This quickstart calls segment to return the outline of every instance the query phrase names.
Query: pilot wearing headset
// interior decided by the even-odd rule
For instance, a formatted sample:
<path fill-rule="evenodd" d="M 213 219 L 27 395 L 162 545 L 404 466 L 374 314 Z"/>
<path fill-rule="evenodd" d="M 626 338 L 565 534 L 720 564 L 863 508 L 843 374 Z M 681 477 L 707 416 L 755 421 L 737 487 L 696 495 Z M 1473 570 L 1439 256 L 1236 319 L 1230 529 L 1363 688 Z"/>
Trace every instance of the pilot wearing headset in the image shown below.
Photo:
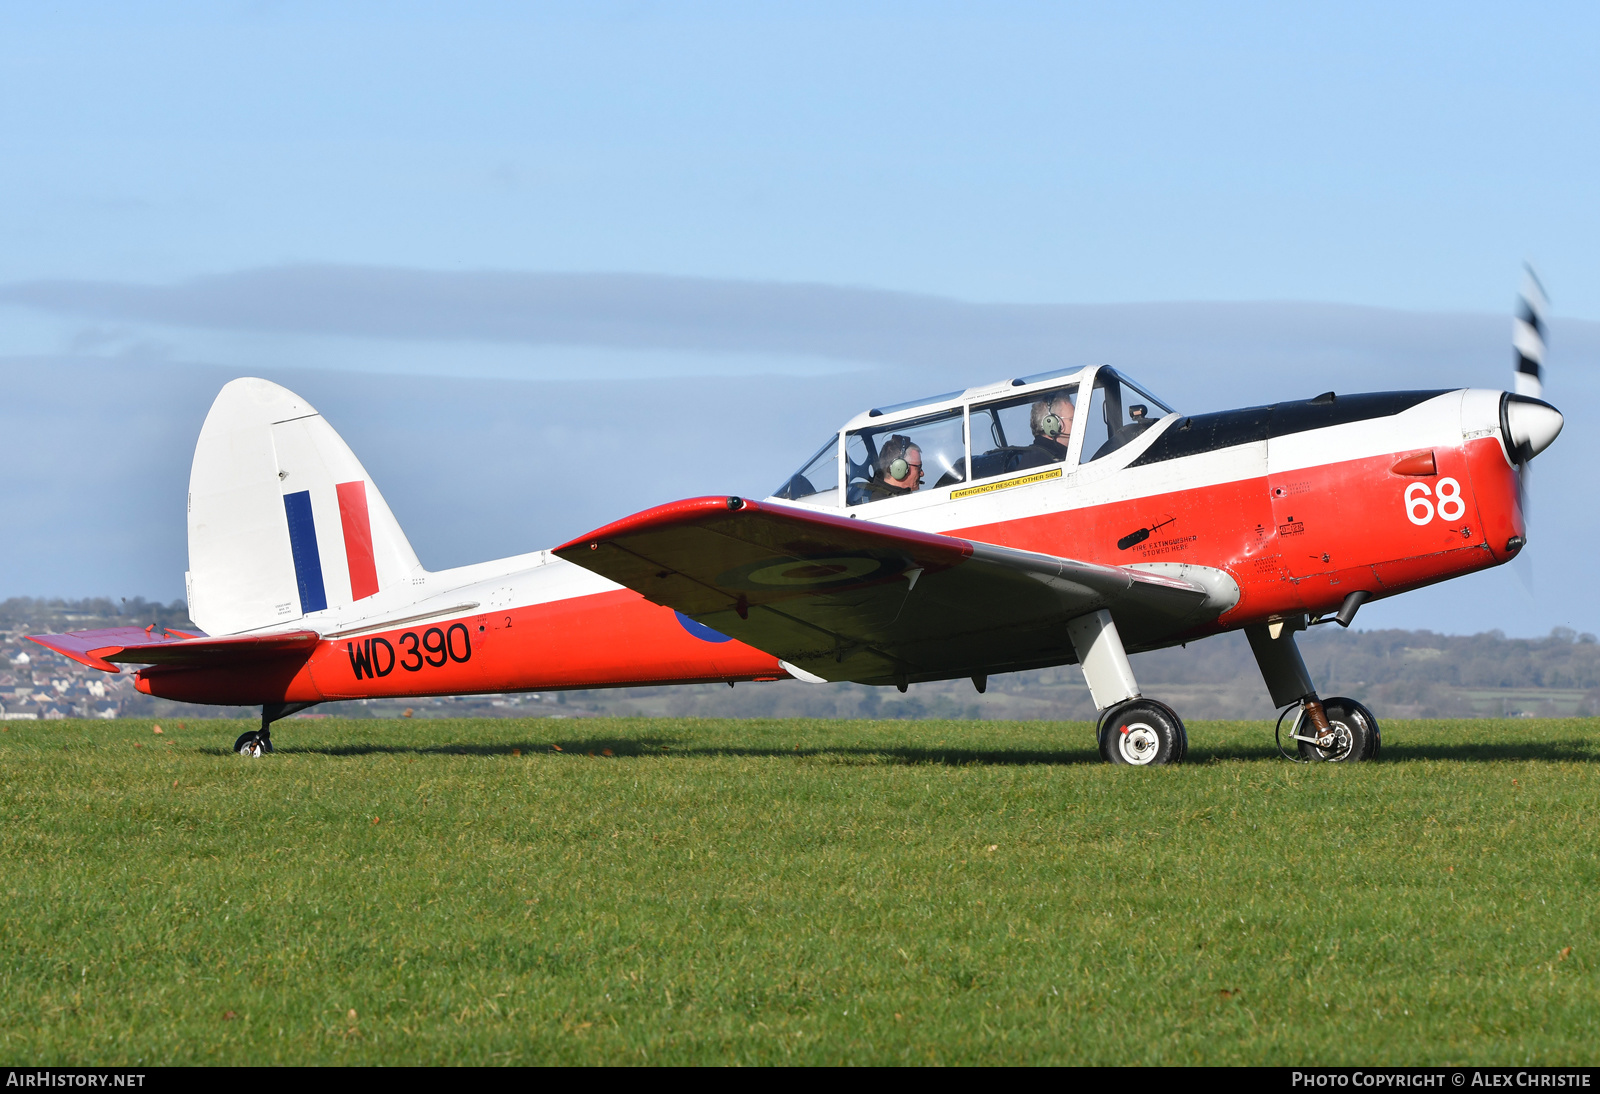
<path fill-rule="evenodd" d="M 894 434 L 884 442 L 878 458 L 878 481 L 875 485 L 881 492 L 881 496 L 891 496 L 908 494 L 917 491 L 923 482 L 923 467 L 921 450 L 906 435 Z"/>
<path fill-rule="evenodd" d="M 1065 391 L 1033 403 L 1030 409 L 1030 425 L 1034 438 L 1031 447 L 1043 455 L 1027 462 L 1029 466 L 1036 466 L 1043 463 L 1064 461 L 1067 456 L 1067 444 L 1070 438 L 1074 419 L 1074 407 Z"/>

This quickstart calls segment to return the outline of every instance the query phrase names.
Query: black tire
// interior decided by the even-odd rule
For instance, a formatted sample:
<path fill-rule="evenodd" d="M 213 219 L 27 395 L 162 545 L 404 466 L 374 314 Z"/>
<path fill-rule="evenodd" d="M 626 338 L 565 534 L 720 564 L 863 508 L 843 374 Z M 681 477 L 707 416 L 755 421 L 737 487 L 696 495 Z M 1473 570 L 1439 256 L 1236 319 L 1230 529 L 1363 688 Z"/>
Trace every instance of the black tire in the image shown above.
<path fill-rule="evenodd" d="M 249 731 L 237 737 L 233 749 L 236 754 L 243 754 L 248 746 L 249 746 L 259 741 L 259 731 Z"/>
<path fill-rule="evenodd" d="M 1297 742 L 1300 758 L 1308 762 L 1360 762 L 1376 758 L 1381 748 L 1381 731 L 1378 721 L 1366 707 L 1352 699 L 1344 697 L 1333 697 L 1322 700 L 1324 710 L 1337 738 L 1334 748 L 1324 749 L 1304 741 Z M 1299 732 L 1303 735 L 1312 735 L 1307 721 L 1302 719 Z"/>
<path fill-rule="evenodd" d="M 1356 716 L 1365 720 L 1371 730 L 1368 746 L 1362 760 L 1372 760 L 1377 758 L 1381 750 L 1381 726 L 1373 713 L 1361 703 L 1347 697 L 1335 697 L 1333 701 L 1343 706 Z"/>
<path fill-rule="evenodd" d="M 1185 727 L 1176 713 L 1164 704 L 1152 700 L 1140 698 L 1125 701 L 1110 708 L 1102 715 L 1097 732 L 1100 755 L 1108 764 L 1129 766 L 1159 766 L 1182 763 L 1187 751 L 1187 737 Z"/>

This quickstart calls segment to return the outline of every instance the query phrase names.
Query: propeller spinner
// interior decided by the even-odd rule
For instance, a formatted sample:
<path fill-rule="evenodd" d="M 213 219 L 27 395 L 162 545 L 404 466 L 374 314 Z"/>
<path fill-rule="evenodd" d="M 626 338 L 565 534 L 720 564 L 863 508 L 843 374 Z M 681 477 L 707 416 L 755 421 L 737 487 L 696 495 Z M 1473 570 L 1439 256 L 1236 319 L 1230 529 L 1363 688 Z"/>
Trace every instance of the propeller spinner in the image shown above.
<path fill-rule="evenodd" d="M 1513 324 L 1513 343 L 1515 354 L 1514 392 L 1502 401 L 1502 428 L 1513 461 L 1525 475 L 1527 462 L 1555 441 L 1563 426 L 1563 415 L 1543 399 L 1543 369 L 1545 350 L 1547 299 L 1540 281 L 1530 267 L 1525 267 L 1519 309 Z"/>

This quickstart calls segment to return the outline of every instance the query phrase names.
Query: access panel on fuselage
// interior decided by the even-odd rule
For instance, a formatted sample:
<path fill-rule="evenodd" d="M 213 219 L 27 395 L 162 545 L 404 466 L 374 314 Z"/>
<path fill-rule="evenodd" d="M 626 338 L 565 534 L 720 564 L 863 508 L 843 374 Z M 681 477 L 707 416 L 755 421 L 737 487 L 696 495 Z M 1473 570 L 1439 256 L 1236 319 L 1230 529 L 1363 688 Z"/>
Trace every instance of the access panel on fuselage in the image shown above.
<path fill-rule="evenodd" d="M 1459 444 L 1408 448 L 1402 435 L 1394 452 L 1280 470 L 1275 459 L 1268 479 L 1277 543 L 1286 569 L 1296 583 L 1305 607 L 1313 611 L 1331 611 L 1353 590 L 1381 594 L 1479 567 L 1484 531 L 1465 455 Z M 1305 445 L 1307 434 L 1272 440 L 1271 445 Z M 1330 429 L 1329 455 L 1335 455 L 1339 447 Z M 1388 576 L 1395 563 L 1412 563 Z M 1464 548 L 1471 551 L 1472 558 L 1458 557 Z M 1431 466 L 1433 473 L 1415 473 Z"/>

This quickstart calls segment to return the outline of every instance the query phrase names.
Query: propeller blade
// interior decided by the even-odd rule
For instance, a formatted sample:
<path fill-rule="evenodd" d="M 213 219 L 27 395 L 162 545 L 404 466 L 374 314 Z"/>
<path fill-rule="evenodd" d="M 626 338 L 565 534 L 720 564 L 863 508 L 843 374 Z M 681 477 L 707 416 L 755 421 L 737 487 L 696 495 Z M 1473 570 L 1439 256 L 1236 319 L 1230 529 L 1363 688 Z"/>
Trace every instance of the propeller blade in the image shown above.
<path fill-rule="evenodd" d="M 1518 501 L 1524 529 L 1531 527 L 1531 458 L 1554 440 L 1561 427 L 1561 415 L 1542 402 L 1548 300 L 1541 282 L 1530 265 L 1525 264 L 1518 309 L 1513 322 L 1512 340 L 1515 354 L 1513 391 L 1515 395 L 1542 401 L 1536 404 L 1507 404 L 1507 420 L 1511 435 L 1508 439 L 1516 466 Z M 1513 560 L 1512 568 L 1527 594 L 1534 595 L 1534 578 L 1531 557 L 1525 551 Z"/>
<path fill-rule="evenodd" d="M 1522 516 L 1525 531 L 1531 522 L 1531 514 L 1529 504 L 1531 489 L 1531 465 L 1525 462 L 1517 468 L 1517 482 L 1518 506 Z"/>
<path fill-rule="evenodd" d="M 1543 287 L 1531 266 L 1525 265 L 1518 310 L 1514 320 L 1512 341 L 1516 355 L 1513 391 L 1517 394 L 1541 399 L 1543 395 L 1543 370 L 1546 330 L 1545 319 L 1548 303 Z"/>
<path fill-rule="evenodd" d="M 1530 496 L 1530 480 L 1531 464 L 1525 461 L 1517 466 L 1517 499 L 1525 533 L 1531 527 Z M 1532 554 L 1524 548 L 1511 560 L 1510 567 L 1526 594 L 1531 598 L 1536 596 Z"/>

